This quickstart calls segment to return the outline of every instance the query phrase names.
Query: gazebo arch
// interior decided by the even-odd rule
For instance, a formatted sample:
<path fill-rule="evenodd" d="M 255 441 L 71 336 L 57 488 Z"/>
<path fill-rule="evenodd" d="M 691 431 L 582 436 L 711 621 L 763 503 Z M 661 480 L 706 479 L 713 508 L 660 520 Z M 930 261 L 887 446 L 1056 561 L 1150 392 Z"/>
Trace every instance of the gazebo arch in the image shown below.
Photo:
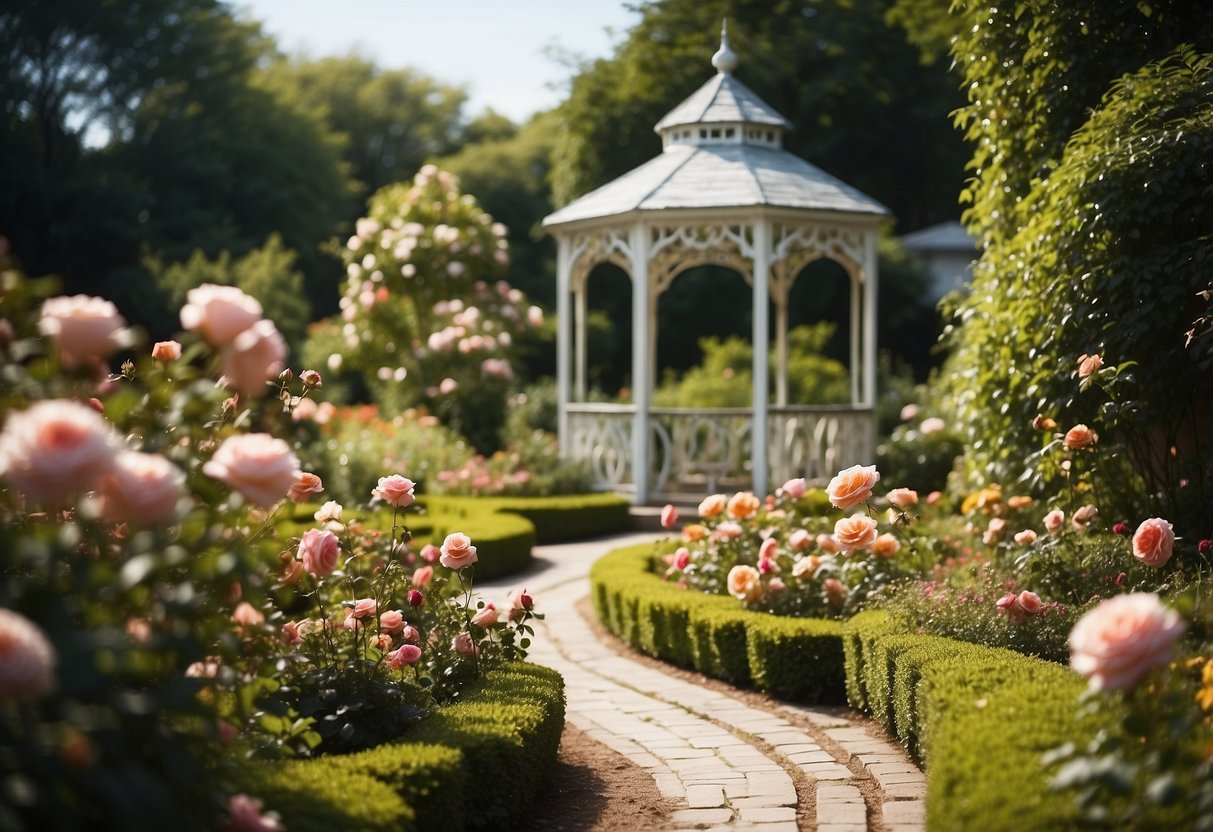
<path fill-rule="evenodd" d="M 704 492 L 737 475 L 749 460 L 749 488 L 765 494 L 773 481 L 801 475 L 817 480 L 845 465 L 870 460 L 873 452 L 876 363 L 877 233 L 888 211 L 875 201 L 782 148 L 782 137 L 791 124 L 733 76 L 738 60 L 729 47 L 726 22 L 719 51 L 711 59 L 718 74 L 668 114 L 655 127 L 663 142 L 663 154 L 546 217 L 544 226 L 557 240 L 557 375 L 560 448 L 563 456 L 589 460 L 600 485 L 631 493 L 636 503 L 686 494 L 691 477 L 699 477 Z M 753 291 L 753 387 L 751 408 L 677 412 L 653 409 L 651 399 L 656 373 L 657 300 L 680 273 L 701 265 L 723 265 L 740 273 Z M 806 265 L 823 257 L 839 262 L 851 279 L 851 406 L 814 406 L 788 402 L 787 367 L 788 296 L 793 281 Z M 587 404 L 587 283 L 590 272 L 604 261 L 617 265 L 632 278 L 632 405 Z M 769 397 L 770 303 L 775 307 L 776 366 L 774 407 Z"/>

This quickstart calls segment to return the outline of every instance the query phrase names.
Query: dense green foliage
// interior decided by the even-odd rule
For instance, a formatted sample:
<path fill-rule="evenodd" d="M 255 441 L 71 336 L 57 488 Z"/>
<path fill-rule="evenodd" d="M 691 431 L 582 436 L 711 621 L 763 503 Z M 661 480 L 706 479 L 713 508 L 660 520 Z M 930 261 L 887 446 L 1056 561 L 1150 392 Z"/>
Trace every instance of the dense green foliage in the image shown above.
<path fill-rule="evenodd" d="M 967 222 L 984 243 L 971 294 L 958 308 L 950 339 L 956 351 L 947 378 L 956 423 L 966 427 L 968 472 L 974 480 L 1009 482 L 1022 476 L 1043 442 L 1031 425 L 1038 412 L 1069 426 L 1099 419 L 1106 427 L 1105 446 L 1123 446 L 1125 465 L 1106 464 L 1107 504 L 1131 520 L 1162 513 L 1190 533 L 1206 535 L 1213 529 L 1207 507 L 1213 487 L 1208 416 L 1213 389 L 1208 321 L 1210 315 L 1208 165 L 1213 129 L 1208 52 L 1213 50 L 1213 10 L 1204 4 L 1025 0 L 1004 7 L 974 2 L 957 4 L 953 53 L 971 102 L 958 115 L 974 147 Z M 1074 382 L 1079 356 L 1094 353 L 1121 370 L 1118 389 L 1109 397 Z"/>

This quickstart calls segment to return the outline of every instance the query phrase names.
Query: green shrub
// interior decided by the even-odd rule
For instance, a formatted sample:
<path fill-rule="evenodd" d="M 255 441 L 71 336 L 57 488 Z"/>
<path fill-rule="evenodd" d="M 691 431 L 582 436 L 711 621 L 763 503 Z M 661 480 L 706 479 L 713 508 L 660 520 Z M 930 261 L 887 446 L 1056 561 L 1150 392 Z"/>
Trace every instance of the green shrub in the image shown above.
<path fill-rule="evenodd" d="M 626 498 L 612 492 L 606 493 L 557 495 L 544 497 L 502 497 L 480 498 L 486 505 L 493 506 L 495 511 L 523 516 L 534 525 L 537 542 L 543 544 L 585 539 L 627 530 L 630 524 L 629 503 Z M 458 498 L 445 498 L 455 503 Z"/>
<path fill-rule="evenodd" d="M 328 762 L 333 771 L 368 776 L 390 787 L 413 812 L 415 817 L 414 829 L 463 829 L 466 784 L 463 755 L 458 748 L 441 745 L 429 745 L 417 743 L 392 743 L 349 755 L 323 757 L 318 762 Z"/>
<path fill-rule="evenodd" d="M 778 695 L 804 701 L 825 702 L 844 702 L 843 648 L 841 638 L 842 625 L 838 622 L 809 619 L 774 618 L 748 628 L 746 645 L 748 664 L 754 685 Z"/>
<path fill-rule="evenodd" d="M 263 801 L 265 810 L 277 811 L 289 832 L 330 832 L 335 829 L 364 830 L 368 832 L 411 832 L 418 829 L 413 811 L 390 786 L 372 777 L 317 760 L 282 761 L 250 764 L 242 774 L 237 788 Z"/>

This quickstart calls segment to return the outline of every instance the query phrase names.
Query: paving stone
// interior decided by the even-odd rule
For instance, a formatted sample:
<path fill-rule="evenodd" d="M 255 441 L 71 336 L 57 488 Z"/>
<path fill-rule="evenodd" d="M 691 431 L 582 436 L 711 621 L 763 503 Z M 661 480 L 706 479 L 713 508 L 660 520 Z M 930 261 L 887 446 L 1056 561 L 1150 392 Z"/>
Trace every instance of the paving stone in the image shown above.
<path fill-rule="evenodd" d="M 833 823 L 823 824 L 819 823 L 816 832 L 868 832 L 866 820 L 862 823 Z M 888 831 L 886 826 L 886 832 Z"/>
<path fill-rule="evenodd" d="M 816 793 L 817 803 L 863 803 L 863 797 L 858 787 L 848 785 L 822 784 L 817 786 Z"/>
<path fill-rule="evenodd" d="M 777 746 L 781 744 L 808 744 L 812 743 L 812 738 L 800 731 L 784 731 L 758 733 L 758 735 L 765 741 L 773 745 Z"/>
<path fill-rule="evenodd" d="M 867 812 L 866 805 L 862 803 L 819 803 L 816 808 L 817 822 L 820 827 L 826 824 L 862 824 L 866 830 L 867 820 Z"/>
<path fill-rule="evenodd" d="M 925 824 L 925 804 L 920 801 L 895 801 L 882 804 L 882 816 L 887 824 Z"/>
<path fill-rule="evenodd" d="M 855 776 L 847 767 L 834 763 L 810 763 L 798 766 L 803 772 L 819 780 L 846 780 Z"/>
<path fill-rule="evenodd" d="M 740 809 L 740 817 L 741 821 L 756 822 L 791 821 L 796 822 L 796 809 L 792 807 L 774 807 L 768 808 L 746 807 Z"/>
<path fill-rule="evenodd" d="M 919 773 L 918 769 L 910 763 L 903 762 L 897 763 L 875 763 L 867 768 L 874 774 L 889 774 L 912 773 Z"/>
<path fill-rule="evenodd" d="M 788 804 L 780 800 L 780 795 L 763 795 L 765 796 L 741 797 L 743 798 L 730 799 L 729 804 L 731 807 L 738 810 L 746 808 L 765 808 L 784 807 Z"/>
<path fill-rule="evenodd" d="M 882 787 L 904 783 L 925 783 L 925 777 L 921 772 L 915 771 L 910 772 L 890 773 L 880 773 L 874 774 L 875 779 L 879 782 Z"/>
<path fill-rule="evenodd" d="M 716 785 L 697 785 L 686 788 L 686 798 L 688 807 L 693 809 L 723 807 L 725 803 L 725 797 L 723 788 Z"/>
<path fill-rule="evenodd" d="M 776 744 L 776 749 L 780 754 L 788 755 L 801 753 L 818 752 L 822 751 L 821 747 L 817 744 L 813 742 L 797 742 L 799 743 L 780 744 Z"/>
<path fill-rule="evenodd" d="M 836 763 L 835 758 L 827 752 L 823 751 L 817 751 L 813 752 L 804 752 L 787 755 L 790 761 L 799 765 L 817 763 Z"/>
<path fill-rule="evenodd" d="M 884 788 L 883 790 L 885 798 L 920 800 L 926 797 L 926 782 L 918 783 L 906 783 L 894 784 Z"/>
<path fill-rule="evenodd" d="M 676 824 L 685 825 L 726 823 L 732 818 L 733 814 L 732 810 L 727 808 L 720 808 L 716 809 L 682 809 L 674 811 L 671 816 L 671 821 Z"/>
<path fill-rule="evenodd" d="M 849 727 L 831 728 L 825 730 L 826 735 L 838 742 L 857 741 L 869 741 L 873 739 L 871 735 L 863 728 Z"/>

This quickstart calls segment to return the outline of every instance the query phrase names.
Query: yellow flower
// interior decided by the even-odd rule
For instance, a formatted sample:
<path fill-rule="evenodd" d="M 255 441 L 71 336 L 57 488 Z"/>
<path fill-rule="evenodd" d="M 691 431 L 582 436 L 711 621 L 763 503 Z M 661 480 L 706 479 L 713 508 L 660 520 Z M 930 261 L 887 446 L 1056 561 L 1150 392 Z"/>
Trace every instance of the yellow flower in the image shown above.
<path fill-rule="evenodd" d="M 968 495 L 963 502 L 961 509 L 963 514 L 978 509 L 987 514 L 996 514 L 1001 506 L 1002 496 L 1002 487 L 996 484 L 986 486 L 979 490 Z"/>
<path fill-rule="evenodd" d="M 1202 687 L 1197 693 L 1195 698 L 1198 705 L 1206 712 L 1213 712 L 1213 661 L 1206 661 L 1201 676 Z"/>

